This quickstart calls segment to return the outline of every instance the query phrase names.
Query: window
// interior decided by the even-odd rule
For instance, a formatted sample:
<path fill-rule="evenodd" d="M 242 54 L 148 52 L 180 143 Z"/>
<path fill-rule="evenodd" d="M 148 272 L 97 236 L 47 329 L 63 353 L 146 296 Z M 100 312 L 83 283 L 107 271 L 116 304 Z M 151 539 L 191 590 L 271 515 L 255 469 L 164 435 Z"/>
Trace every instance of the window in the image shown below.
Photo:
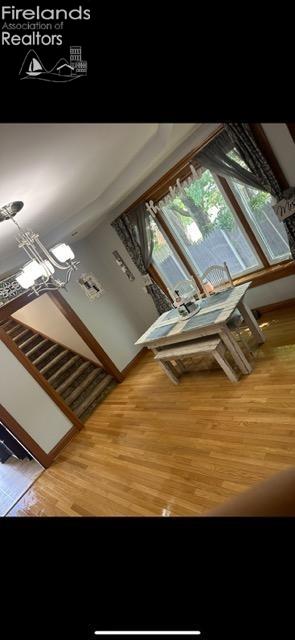
<path fill-rule="evenodd" d="M 152 219 L 152 224 L 155 242 L 153 257 L 154 266 L 169 290 L 173 289 L 177 281 L 195 276 L 197 283 L 201 281 L 203 274 L 210 265 L 226 262 L 233 278 L 237 278 L 259 272 L 264 277 L 266 268 L 281 262 L 285 264 L 283 268 L 289 269 L 291 256 L 288 239 L 284 224 L 279 221 L 272 207 L 272 196 L 268 193 L 247 185 L 237 179 L 218 175 L 204 167 L 199 167 L 192 180 L 189 162 L 193 156 L 193 152 L 180 163 L 169 171 L 148 193 L 147 200 L 151 198 L 159 210 Z M 226 154 L 251 173 L 235 147 Z M 179 188 L 173 189 L 176 180 Z M 275 270 L 270 269 L 270 278 Z M 283 185 L 283 176 L 279 176 Z M 170 184 L 170 190 L 166 196 Z"/>
<path fill-rule="evenodd" d="M 291 257 L 286 231 L 283 223 L 279 221 L 272 207 L 272 196 L 268 193 L 248 186 L 234 179 L 228 178 L 227 182 L 232 189 L 244 213 L 256 236 L 259 243 L 266 254 L 270 263 L 272 264 Z M 246 165 L 235 148 L 228 155 L 245 168 L 248 169 Z"/>
<path fill-rule="evenodd" d="M 248 186 L 237 181 L 229 179 L 228 181 L 234 192 L 239 203 L 267 257 L 272 264 L 291 257 L 286 231 L 283 223 L 279 221 L 271 205 L 272 198 L 270 194 Z"/>
<path fill-rule="evenodd" d="M 262 267 L 260 260 L 245 233 L 237 217 L 227 203 L 212 173 L 206 168 L 201 176 L 183 188 L 182 193 L 161 206 L 165 219 L 170 228 L 196 272 L 200 275 L 213 264 L 226 262 L 233 277 L 237 277 Z"/>
<path fill-rule="evenodd" d="M 176 283 L 182 280 L 190 277 L 185 267 L 181 264 L 180 260 L 160 230 L 156 222 L 150 217 L 152 232 L 153 232 L 154 246 L 152 260 L 154 265 L 168 289 L 173 289 Z"/>

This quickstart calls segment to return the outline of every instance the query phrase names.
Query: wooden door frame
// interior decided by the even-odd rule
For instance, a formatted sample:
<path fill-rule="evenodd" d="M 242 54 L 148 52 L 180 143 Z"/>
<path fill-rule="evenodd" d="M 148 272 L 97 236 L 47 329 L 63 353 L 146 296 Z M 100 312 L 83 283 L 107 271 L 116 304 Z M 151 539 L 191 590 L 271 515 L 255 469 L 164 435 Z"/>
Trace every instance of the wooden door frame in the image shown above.
<path fill-rule="evenodd" d="M 9 412 L 5 408 L 1 403 L 0 405 L 0 419 L 8 430 L 21 444 L 43 467 L 48 468 L 52 461 L 52 457 L 50 454 L 46 454 L 43 450 L 27 432 L 23 428 Z"/>

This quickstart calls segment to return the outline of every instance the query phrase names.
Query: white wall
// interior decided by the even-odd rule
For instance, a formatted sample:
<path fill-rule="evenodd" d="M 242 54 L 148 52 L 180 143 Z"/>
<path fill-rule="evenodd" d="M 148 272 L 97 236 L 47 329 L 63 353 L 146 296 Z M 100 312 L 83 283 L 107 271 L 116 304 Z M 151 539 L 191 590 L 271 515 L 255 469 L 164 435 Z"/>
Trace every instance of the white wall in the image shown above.
<path fill-rule="evenodd" d="M 246 302 L 252 309 L 257 308 L 285 300 L 295 298 L 295 275 L 291 275 L 263 285 L 254 288 L 249 290 L 246 295 Z"/>
<path fill-rule="evenodd" d="M 46 453 L 50 452 L 72 427 L 72 425 L 70 421 L 37 382 L 9 350 L 4 343 L 0 342 L 0 362 L 1 369 L 0 402 L 9 413 Z"/>
<path fill-rule="evenodd" d="M 262 123 L 262 126 L 271 145 L 275 155 L 286 178 L 290 185 L 291 186 L 295 186 L 295 144 L 285 123 Z"/>
<path fill-rule="evenodd" d="M 107 222 L 103 223 L 92 232 L 91 236 L 75 245 L 75 253 L 81 262 L 80 269 L 76 277 L 74 276 L 68 288 L 68 292 L 62 294 L 116 365 L 121 372 L 141 349 L 134 344 L 139 337 L 158 316 L 151 297 L 144 291 L 142 278 L 127 253 L 116 233 L 110 225 L 112 217 Z M 104 294 L 98 299 L 90 302 L 76 282 L 82 272 L 93 272 L 104 288 Z M 129 281 L 127 277 L 116 263 L 112 253 L 114 249 L 118 251 L 134 275 L 135 281 Z"/>
<path fill-rule="evenodd" d="M 70 323 L 64 316 L 47 294 L 45 294 L 37 298 L 11 315 L 16 319 L 28 325 L 37 331 L 43 333 L 54 341 L 59 343 L 78 353 L 82 356 L 91 360 L 96 364 L 99 364 L 99 361 Z"/>

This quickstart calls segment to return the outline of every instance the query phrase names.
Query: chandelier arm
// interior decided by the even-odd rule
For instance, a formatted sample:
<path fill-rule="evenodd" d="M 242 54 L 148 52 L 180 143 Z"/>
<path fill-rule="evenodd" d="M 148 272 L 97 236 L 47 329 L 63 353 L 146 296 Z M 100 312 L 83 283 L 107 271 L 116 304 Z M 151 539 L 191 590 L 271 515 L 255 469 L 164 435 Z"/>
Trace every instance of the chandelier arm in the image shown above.
<path fill-rule="evenodd" d="M 46 256 L 55 267 L 59 269 L 64 270 L 68 269 L 70 265 L 69 266 L 68 262 L 62 263 L 57 262 L 53 256 L 49 252 L 40 240 L 39 237 L 36 241 L 36 242 L 40 247 L 43 251 Z"/>
<path fill-rule="evenodd" d="M 40 254 L 36 246 L 35 247 L 35 243 L 30 244 L 32 252 L 34 252 L 35 256 L 36 257 L 38 262 L 43 265 L 44 261 L 45 261 L 43 257 Z M 36 244 L 43 250 L 42 244 L 37 241 L 39 240 L 36 240 Z M 47 256 L 46 251 L 44 251 L 45 255 L 46 258 Z"/>
<path fill-rule="evenodd" d="M 34 252 L 32 247 L 27 245 L 28 246 L 23 246 L 21 247 L 25 252 L 30 259 L 31 260 L 35 260 L 37 256 L 36 256 L 35 252 Z"/>
<path fill-rule="evenodd" d="M 49 281 L 48 285 L 44 286 L 40 284 L 38 287 L 38 293 L 40 292 L 54 290 L 60 290 L 61 288 L 65 288 L 66 284 L 55 280 L 54 282 L 57 284 L 53 284 L 50 282 Z"/>
<path fill-rule="evenodd" d="M 66 275 L 66 282 L 65 284 L 67 285 L 69 283 L 71 276 L 73 272 L 73 268 L 70 267 Z"/>

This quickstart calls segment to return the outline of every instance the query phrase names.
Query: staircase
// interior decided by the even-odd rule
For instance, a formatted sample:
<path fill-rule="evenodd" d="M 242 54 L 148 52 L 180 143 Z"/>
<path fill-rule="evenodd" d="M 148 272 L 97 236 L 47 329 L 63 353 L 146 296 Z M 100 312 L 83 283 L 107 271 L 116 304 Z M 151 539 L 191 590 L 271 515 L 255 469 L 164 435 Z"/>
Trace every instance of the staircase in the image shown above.
<path fill-rule="evenodd" d="M 11 318 L 1 321 L 0 326 L 16 345 L 25 355 L 39 372 L 56 391 L 79 419 L 84 422 L 112 388 L 115 386 L 116 382 L 112 376 L 106 373 L 102 366 L 96 365 L 84 357 L 41 335 L 36 331 Z"/>

